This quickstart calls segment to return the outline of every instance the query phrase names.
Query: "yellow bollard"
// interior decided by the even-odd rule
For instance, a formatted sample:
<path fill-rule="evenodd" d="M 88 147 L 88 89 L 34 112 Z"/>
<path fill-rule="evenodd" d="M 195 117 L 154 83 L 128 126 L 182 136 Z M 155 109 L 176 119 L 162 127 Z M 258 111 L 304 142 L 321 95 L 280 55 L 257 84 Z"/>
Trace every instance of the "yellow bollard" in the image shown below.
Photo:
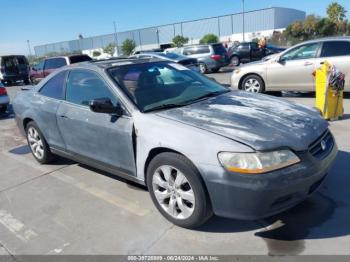
<path fill-rule="evenodd" d="M 342 117 L 344 112 L 343 105 L 343 91 L 333 90 L 329 84 L 328 78 L 330 73 L 331 65 L 327 60 L 315 72 L 316 96 L 316 102 L 315 106 L 320 110 L 324 118 L 328 120 L 336 120 Z"/>

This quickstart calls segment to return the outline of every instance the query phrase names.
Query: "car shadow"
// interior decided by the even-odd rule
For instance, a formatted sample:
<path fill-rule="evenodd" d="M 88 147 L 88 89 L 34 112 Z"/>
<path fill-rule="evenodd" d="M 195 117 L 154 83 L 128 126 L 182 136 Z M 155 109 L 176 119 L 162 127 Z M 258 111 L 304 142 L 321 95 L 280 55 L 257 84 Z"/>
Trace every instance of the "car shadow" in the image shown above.
<path fill-rule="evenodd" d="M 350 153 L 343 151 L 339 151 L 336 161 L 330 172 L 317 192 L 300 204 L 280 214 L 258 221 L 241 221 L 214 217 L 211 221 L 196 230 L 200 231 L 228 233 L 239 232 L 249 230 L 259 230 L 253 234 L 263 239 L 267 244 L 270 254 L 297 254 L 303 251 L 303 241 L 306 239 L 317 239 L 332 238 L 349 235 L 350 231 L 349 220 L 350 222 L 350 204 L 349 191 L 350 179 L 347 166 L 350 160 Z"/>

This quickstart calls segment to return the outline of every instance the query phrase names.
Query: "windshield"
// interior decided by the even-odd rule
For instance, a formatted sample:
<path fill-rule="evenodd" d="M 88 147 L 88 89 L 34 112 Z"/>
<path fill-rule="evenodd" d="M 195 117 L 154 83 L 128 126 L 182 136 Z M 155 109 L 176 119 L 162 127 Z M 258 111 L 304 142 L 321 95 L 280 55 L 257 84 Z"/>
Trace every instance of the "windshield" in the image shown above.
<path fill-rule="evenodd" d="M 115 67 L 107 71 L 118 84 L 135 103 L 142 112 L 146 112 L 162 108 L 181 106 L 195 102 L 199 99 L 202 99 L 229 91 L 226 88 L 207 78 L 206 77 L 183 66 L 175 63 L 159 62 L 154 63 L 134 64 Z"/>

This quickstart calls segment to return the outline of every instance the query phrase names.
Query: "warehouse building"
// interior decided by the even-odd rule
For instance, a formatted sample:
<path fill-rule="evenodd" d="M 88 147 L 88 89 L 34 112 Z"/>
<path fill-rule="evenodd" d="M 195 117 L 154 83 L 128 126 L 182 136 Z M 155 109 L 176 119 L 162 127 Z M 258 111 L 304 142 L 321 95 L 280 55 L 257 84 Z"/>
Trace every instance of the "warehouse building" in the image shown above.
<path fill-rule="evenodd" d="M 119 47 L 126 39 L 130 39 L 134 40 L 137 46 L 136 50 L 146 50 L 168 46 L 175 35 L 181 35 L 189 38 L 189 44 L 196 44 L 206 34 L 212 33 L 219 36 L 221 42 L 243 41 L 243 30 L 245 33 L 245 40 L 248 41 L 254 38 L 258 38 L 271 35 L 275 31 L 280 31 L 285 29 L 288 25 L 297 20 L 304 20 L 307 13 L 295 9 L 276 7 L 269 8 L 245 12 L 243 18 L 243 13 L 238 13 L 227 15 L 196 20 L 175 23 L 171 24 L 133 30 L 104 35 L 42 45 L 33 47 L 37 56 L 44 56 L 50 53 L 59 53 L 81 51 L 85 53 L 92 53 L 93 50 L 99 50 L 111 43 L 117 43 Z"/>

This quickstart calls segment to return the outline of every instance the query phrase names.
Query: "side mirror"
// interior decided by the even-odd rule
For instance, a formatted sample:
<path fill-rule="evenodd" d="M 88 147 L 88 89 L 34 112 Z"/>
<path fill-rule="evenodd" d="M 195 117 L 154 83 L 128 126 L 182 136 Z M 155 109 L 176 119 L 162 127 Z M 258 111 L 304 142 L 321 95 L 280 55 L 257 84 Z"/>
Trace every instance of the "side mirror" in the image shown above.
<path fill-rule="evenodd" d="M 282 64 L 285 63 L 286 60 L 284 60 L 286 59 L 281 56 L 278 56 L 276 60 L 277 62 Z"/>
<path fill-rule="evenodd" d="M 102 98 L 100 99 L 95 99 L 89 102 L 89 107 L 91 111 L 98 113 L 114 114 L 118 116 L 124 115 L 123 114 L 123 110 L 119 104 L 118 103 L 115 107 L 109 98 Z"/>
<path fill-rule="evenodd" d="M 34 71 L 37 71 L 37 68 L 35 67 L 30 68 Z"/>

